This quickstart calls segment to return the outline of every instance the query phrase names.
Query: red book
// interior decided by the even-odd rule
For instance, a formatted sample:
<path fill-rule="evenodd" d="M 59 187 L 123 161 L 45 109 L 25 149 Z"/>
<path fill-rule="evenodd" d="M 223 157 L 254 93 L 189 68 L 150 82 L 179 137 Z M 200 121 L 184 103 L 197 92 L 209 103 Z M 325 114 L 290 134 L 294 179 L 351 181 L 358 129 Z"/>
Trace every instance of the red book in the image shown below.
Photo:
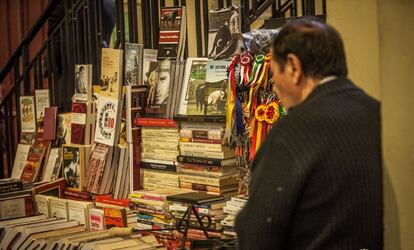
<path fill-rule="evenodd" d="M 126 209 L 118 209 L 108 208 L 104 208 L 104 216 L 105 224 L 108 229 L 112 227 L 127 227 L 127 214 Z"/>
<path fill-rule="evenodd" d="M 166 119 L 148 118 L 137 118 L 135 121 L 136 125 L 142 126 L 159 127 L 172 127 L 176 128 L 177 126 L 176 122 L 174 120 L 170 119 Z"/>
<path fill-rule="evenodd" d="M 141 129 L 134 129 L 136 130 L 132 130 L 132 138 L 133 142 L 132 145 L 133 150 L 132 154 L 132 186 L 133 190 L 137 190 L 141 189 L 141 182 L 140 178 L 141 178 L 140 174 L 141 164 L 141 149 L 140 145 L 141 141 Z"/>
<path fill-rule="evenodd" d="M 29 182 L 36 182 L 39 177 L 39 172 L 40 174 L 46 157 L 49 151 L 50 147 L 50 141 L 40 141 L 38 140 L 30 147 L 26 162 L 22 172 L 21 179 L 21 180 Z"/>
<path fill-rule="evenodd" d="M 84 144 L 85 140 L 86 117 L 87 115 L 87 103 L 73 102 L 72 105 L 72 110 L 71 131 L 71 143 L 74 144 Z"/>
<path fill-rule="evenodd" d="M 43 120 L 44 128 L 43 139 L 46 140 L 55 140 L 56 134 L 57 113 L 57 107 L 46 107 L 45 109 L 44 122 Z"/>
<path fill-rule="evenodd" d="M 95 201 L 98 202 L 107 204 L 112 205 L 120 206 L 125 207 L 129 207 L 131 202 L 130 199 L 114 199 L 109 195 L 100 195 L 95 197 Z"/>

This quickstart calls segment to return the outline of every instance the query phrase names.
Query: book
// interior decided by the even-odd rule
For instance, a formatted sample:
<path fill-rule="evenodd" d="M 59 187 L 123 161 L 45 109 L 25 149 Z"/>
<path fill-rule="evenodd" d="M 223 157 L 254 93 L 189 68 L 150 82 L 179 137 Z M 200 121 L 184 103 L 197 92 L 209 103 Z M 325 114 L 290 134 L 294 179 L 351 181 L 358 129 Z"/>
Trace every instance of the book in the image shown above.
<path fill-rule="evenodd" d="M 235 156 L 235 154 L 233 150 L 223 151 L 224 152 L 206 151 L 202 151 L 195 149 L 186 149 L 180 148 L 180 155 L 185 156 L 191 156 L 203 158 L 208 158 L 223 159 L 234 158 Z"/>
<path fill-rule="evenodd" d="M 90 193 L 89 192 L 73 190 L 74 189 L 67 189 L 65 188 L 63 192 L 64 195 L 62 196 L 66 199 L 76 200 L 83 201 L 92 201 L 92 197 Z"/>
<path fill-rule="evenodd" d="M 93 149 L 88 163 L 88 170 L 86 176 L 86 181 L 84 189 L 92 193 L 96 194 L 99 190 L 100 186 L 102 182 L 102 178 L 105 167 L 107 163 L 107 156 L 112 153 L 111 147 L 104 144 L 97 143 Z"/>
<path fill-rule="evenodd" d="M 206 70 L 207 62 L 207 58 L 188 58 L 186 64 L 185 68 L 185 72 L 181 89 L 177 114 L 182 115 L 187 115 L 188 106 L 190 105 L 190 114 L 193 110 L 197 111 L 196 91 L 198 86 L 204 83 L 205 79 Z"/>
<path fill-rule="evenodd" d="M 66 181 L 64 178 L 61 178 L 54 180 L 40 183 L 36 184 L 37 185 L 33 187 L 33 193 L 35 194 L 39 194 L 57 197 L 63 197 L 63 194 L 66 183 Z"/>
<path fill-rule="evenodd" d="M 18 179 L 21 177 L 27 157 L 28 154 L 30 149 L 30 145 L 20 144 L 18 144 L 17 148 L 11 176 L 11 178 Z"/>
<path fill-rule="evenodd" d="M 33 196 L 32 194 L 19 195 L 18 196 L 19 192 L 12 192 L 10 197 L 0 198 L 0 220 L 10 219 L 15 218 L 21 217 L 30 216 L 35 214 L 35 206 Z M 17 194 L 18 195 L 14 195 L 14 193 Z"/>
<path fill-rule="evenodd" d="M 232 7 L 218 10 L 210 10 L 209 17 L 209 25 L 208 29 L 209 33 L 208 38 L 208 58 L 216 60 L 231 59 L 235 53 L 239 52 L 242 43 L 241 36 L 241 30 L 240 7 L 230 6 Z"/>
<path fill-rule="evenodd" d="M 204 88 L 202 89 L 204 96 L 204 105 L 203 114 L 209 116 L 226 116 L 226 107 L 228 88 L 228 83 L 227 68 L 231 61 L 219 60 L 209 60 L 207 63 L 207 69 Z"/>
<path fill-rule="evenodd" d="M 142 65 L 143 79 L 143 84 L 145 85 L 149 85 L 148 79 L 150 74 L 150 62 L 152 62 L 157 61 L 158 51 L 159 50 L 153 49 L 144 49 L 143 52 L 143 61 Z"/>
<path fill-rule="evenodd" d="M 95 142 L 105 144 L 111 146 L 115 146 L 118 138 L 116 133 L 119 133 L 120 119 L 121 109 L 119 100 L 102 96 L 100 96 L 98 100 L 97 113 L 96 127 L 95 136 Z"/>
<path fill-rule="evenodd" d="M 35 182 L 37 181 L 39 177 L 39 173 L 42 173 L 42 169 L 44 164 L 44 162 L 47 157 L 49 153 L 50 145 L 50 141 L 42 141 L 38 140 L 30 147 L 29 152 L 22 172 L 21 179 L 21 180 L 29 182 Z"/>
<path fill-rule="evenodd" d="M 236 173 L 235 175 L 218 178 L 208 177 L 189 175 L 185 175 L 187 174 L 180 175 L 180 182 L 185 182 L 199 184 L 218 187 L 222 187 L 229 186 L 234 184 L 238 184 L 238 180 L 237 179 L 238 173 Z"/>
<path fill-rule="evenodd" d="M 98 231 L 106 229 L 106 227 L 104 219 L 104 212 L 102 209 L 90 208 L 89 211 L 89 229 L 92 231 Z"/>
<path fill-rule="evenodd" d="M 44 170 L 42 177 L 42 181 L 49 181 L 58 179 L 60 174 L 62 162 L 63 155 L 62 152 L 62 148 L 51 148 L 50 151 L 49 156 L 46 162 Z"/>
<path fill-rule="evenodd" d="M 78 145 L 63 145 L 62 148 L 63 153 L 62 168 L 62 175 L 66 181 L 67 185 L 67 188 L 82 191 L 82 186 L 84 181 L 85 161 L 85 153 L 83 147 Z"/>
<path fill-rule="evenodd" d="M 137 120 L 144 116 L 146 107 L 147 99 L 147 95 L 148 89 L 146 85 L 142 86 L 126 86 L 126 114 L 127 136 L 127 141 L 132 144 L 132 130 L 138 128 Z"/>
<path fill-rule="evenodd" d="M 143 44 L 125 43 L 125 84 L 130 86 L 139 85 L 143 84 L 142 77 L 142 71 L 143 49 Z"/>
<path fill-rule="evenodd" d="M 238 183 L 235 183 L 224 187 L 220 187 L 202 184 L 188 182 L 180 181 L 180 188 L 196 190 L 197 191 L 205 191 L 209 193 L 220 194 L 227 193 L 225 192 L 237 191 L 239 186 Z"/>
<path fill-rule="evenodd" d="M 35 90 L 36 111 L 36 119 L 37 129 L 39 133 L 43 133 L 43 124 L 45 112 L 45 108 L 50 107 L 50 90 L 48 89 L 43 89 L 41 90 Z"/>
<path fill-rule="evenodd" d="M 174 161 L 165 161 L 150 159 L 142 159 L 141 164 L 141 168 L 144 169 L 156 170 L 172 172 L 174 173 L 177 172 L 177 167 Z"/>
<path fill-rule="evenodd" d="M 19 191 L 23 189 L 23 185 L 21 180 L 19 179 L 8 178 L 4 179 L 0 179 L 0 193 L 8 193 L 10 192 Z"/>
<path fill-rule="evenodd" d="M 76 144 L 84 144 L 85 140 L 86 121 L 87 119 L 87 105 L 86 103 L 78 102 L 72 102 L 72 106 L 71 131 L 71 143 Z"/>
<path fill-rule="evenodd" d="M 51 217 L 57 218 L 61 218 L 68 219 L 69 214 L 68 213 L 68 200 L 64 199 L 56 198 L 57 197 L 53 197 L 49 199 L 50 207 L 50 213 Z"/>
<path fill-rule="evenodd" d="M 43 139 L 46 140 L 51 140 L 51 141 L 55 140 L 56 136 L 57 125 L 57 108 L 56 106 L 54 107 L 47 107 L 45 108 L 44 121 L 44 128 Z"/>
<path fill-rule="evenodd" d="M 51 196 L 43 195 L 35 195 L 36 206 L 37 210 L 40 214 L 43 214 L 47 217 L 45 218 L 49 218 L 51 217 L 50 208 L 50 199 L 52 198 Z"/>
<path fill-rule="evenodd" d="M 167 196 L 167 201 L 178 202 L 188 204 L 202 204 L 206 203 L 215 202 L 223 200 L 223 196 L 218 195 L 214 195 L 198 192 L 187 192 L 189 193 L 185 193 Z"/>
<path fill-rule="evenodd" d="M 217 159 L 201 157 L 187 156 L 180 155 L 177 157 L 177 161 L 180 162 L 184 163 L 201 164 L 213 166 L 225 166 L 232 165 L 232 166 L 236 164 L 236 160 L 235 158 L 225 159 Z"/>
<path fill-rule="evenodd" d="M 70 144 L 71 142 L 71 124 L 72 114 L 70 113 L 63 113 L 58 115 L 58 123 L 57 130 L 56 139 L 53 144 L 56 147 L 60 147 L 65 144 Z"/>
<path fill-rule="evenodd" d="M 20 99 L 20 111 L 21 127 L 21 131 L 24 132 L 37 132 L 36 130 L 36 126 L 35 107 L 34 96 L 21 96 Z"/>
<path fill-rule="evenodd" d="M 183 15 L 183 7 L 165 7 L 160 9 L 160 24 L 159 43 L 158 47 L 159 51 L 158 58 L 162 60 L 167 58 L 171 59 L 175 59 L 180 56 L 179 52 L 180 34 L 181 26 L 186 21 L 182 19 Z"/>
<path fill-rule="evenodd" d="M 141 145 L 140 145 L 142 137 L 141 136 L 141 128 L 140 130 L 139 128 L 132 131 L 132 143 L 129 144 L 129 156 L 130 156 L 129 160 L 130 172 L 129 170 L 130 185 L 130 189 L 131 191 L 140 189 L 141 187 L 141 179 L 140 175 L 141 163 Z"/>
<path fill-rule="evenodd" d="M 101 71 L 101 94 L 105 95 L 105 96 L 119 100 L 121 97 L 122 87 L 123 81 L 122 77 L 123 59 L 123 52 L 122 50 L 107 48 L 102 48 Z"/>
<path fill-rule="evenodd" d="M 104 219 L 106 227 L 106 228 L 117 227 L 127 227 L 127 214 L 126 209 L 118 209 L 105 207 L 104 209 L 103 207 L 104 215 Z"/>
<path fill-rule="evenodd" d="M 73 97 L 73 101 L 76 102 L 91 102 L 92 100 L 92 65 L 90 64 L 79 64 L 75 65 L 75 93 Z"/>
<path fill-rule="evenodd" d="M 160 62 L 151 62 L 150 66 L 150 70 L 153 69 L 150 74 L 149 79 L 149 90 L 147 100 L 147 105 L 145 113 L 145 117 L 152 117 L 167 118 L 167 108 L 169 104 L 170 98 L 171 93 L 169 92 L 170 88 L 170 84 L 172 84 L 170 73 L 171 63 L 168 59 Z"/>
<path fill-rule="evenodd" d="M 87 229 L 89 229 L 89 209 L 93 207 L 93 202 L 82 201 L 68 200 L 68 219 L 78 221 L 80 225 L 86 225 Z"/>
<path fill-rule="evenodd" d="M 210 144 L 206 143 L 188 142 L 180 142 L 180 149 L 198 150 L 205 151 L 214 151 L 219 152 L 231 150 L 229 148 L 220 144 Z"/>

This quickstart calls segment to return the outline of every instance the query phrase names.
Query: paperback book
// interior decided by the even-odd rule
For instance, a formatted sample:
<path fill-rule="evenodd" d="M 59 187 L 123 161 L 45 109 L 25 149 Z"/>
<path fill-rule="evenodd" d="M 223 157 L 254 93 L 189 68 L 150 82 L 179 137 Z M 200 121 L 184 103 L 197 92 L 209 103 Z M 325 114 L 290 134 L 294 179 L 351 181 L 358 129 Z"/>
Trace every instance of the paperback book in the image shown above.
<path fill-rule="evenodd" d="M 125 45 L 125 84 L 133 86 L 142 84 L 142 71 L 143 49 L 143 45 L 141 44 L 127 43 Z"/>
<path fill-rule="evenodd" d="M 83 65 L 75 65 L 75 93 L 73 99 L 76 103 L 76 101 L 81 102 L 85 102 L 92 101 L 92 65 L 90 64 L 85 64 Z"/>

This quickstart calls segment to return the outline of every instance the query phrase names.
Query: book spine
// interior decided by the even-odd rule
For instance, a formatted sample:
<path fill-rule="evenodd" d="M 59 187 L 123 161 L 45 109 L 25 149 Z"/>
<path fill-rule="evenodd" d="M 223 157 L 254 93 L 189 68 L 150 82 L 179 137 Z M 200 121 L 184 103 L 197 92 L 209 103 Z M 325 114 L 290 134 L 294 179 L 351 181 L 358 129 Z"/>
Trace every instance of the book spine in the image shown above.
<path fill-rule="evenodd" d="M 6 183 L 1 183 L 0 186 L 0 193 L 6 193 L 15 191 L 19 191 L 23 189 L 23 186 L 21 181 L 16 181 L 18 182 Z"/>
<path fill-rule="evenodd" d="M 172 151 L 177 151 L 178 153 L 178 143 L 176 142 L 148 142 L 142 141 L 142 142 L 141 146 L 146 149 L 149 150 L 156 149 Z"/>
<path fill-rule="evenodd" d="M 178 181 L 179 179 L 179 178 L 178 174 L 159 172 L 147 170 L 143 170 L 143 177 L 146 178 L 151 178 L 163 180 Z"/>
<path fill-rule="evenodd" d="M 142 131 L 142 136 L 143 138 L 148 137 L 158 138 L 169 139 L 176 139 L 178 142 L 179 138 L 179 134 L 177 133 L 172 132 L 154 131 Z"/>
<path fill-rule="evenodd" d="M 145 169 L 158 170 L 162 171 L 175 172 L 177 171 L 177 167 L 176 165 L 162 164 L 147 162 L 141 162 L 141 168 Z"/>
<path fill-rule="evenodd" d="M 159 127 L 174 127 L 174 129 L 177 125 L 175 121 L 170 119 L 165 119 L 147 118 L 140 118 L 136 119 L 136 125 L 142 126 Z"/>
<path fill-rule="evenodd" d="M 203 130 L 197 130 L 185 129 L 181 129 L 179 133 L 180 133 L 180 137 L 191 138 L 203 139 L 216 140 L 221 140 L 223 136 L 223 132 L 221 131 L 217 131 L 211 130 L 213 131 Z"/>
<path fill-rule="evenodd" d="M 181 142 L 187 142 L 204 143 L 216 144 L 220 144 L 223 142 L 220 140 L 207 139 L 193 138 L 186 137 L 182 137 L 180 138 Z"/>
<path fill-rule="evenodd" d="M 201 151 L 193 149 L 184 149 L 180 148 L 180 154 L 184 156 L 191 156 L 196 157 L 207 158 L 224 159 L 225 157 L 225 156 L 224 152 L 217 152 L 205 151 Z"/>
<path fill-rule="evenodd" d="M 233 215 L 237 215 L 241 209 L 239 208 L 237 208 L 225 206 L 223 209 L 224 213 Z"/>
<path fill-rule="evenodd" d="M 210 159 L 197 157 L 180 155 L 177 157 L 177 161 L 180 162 L 184 163 L 201 164 L 213 166 L 221 166 L 221 160 L 219 159 Z"/>
<path fill-rule="evenodd" d="M 179 181 L 177 180 L 165 180 L 157 178 L 154 178 L 144 177 L 143 186 L 145 188 L 151 188 L 153 184 L 154 184 L 166 187 L 179 187 Z"/>
<path fill-rule="evenodd" d="M 131 178 L 133 190 L 137 190 L 141 189 L 141 177 L 140 173 L 141 169 L 141 158 L 142 160 L 141 153 L 141 148 L 140 143 L 142 138 L 141 135 L 141 129 L 135 129 L 137 130 L 133 130 L 133 134 L 132 153 L 132 170 L 131 168 L 132 174 L 132 178 Z"/>
<path fill-rule="evenodd" d="M 141 154 L 141 158 L 154 159 L 164 160 L 167 161 L 175 161 L 177 157 L 174 153 L 174 155 L 161 155 L 158 153 L 150 153 L 142 152 Z"/>
<path fill-rule="evenodd" d="M 211 151 L 215 151 L 219 152 L 223 151 L 223 148 L 221 144 L 209 144 L 203 143 L 185 142 L 180 142 L 180 149 L 187 150 L 192 150 Z"/>
<path fill-rule="evenodd" d="M 220 188 L 218 187 L 206 185 L 194 183 L 186 182 L 181 181 L 180 184 L 180 188 L 193 189 L 191 190 L 203 191 L 212 192 L 220 194 Z"/>
<path fill-rule="evenodd" d="M 186 182 L 200 184 L 214 186 L 220 186 L 220 179 L 212 178 L 202 177 L 187 175 L 181 175 L 180 178 L 180 182 Z"/>

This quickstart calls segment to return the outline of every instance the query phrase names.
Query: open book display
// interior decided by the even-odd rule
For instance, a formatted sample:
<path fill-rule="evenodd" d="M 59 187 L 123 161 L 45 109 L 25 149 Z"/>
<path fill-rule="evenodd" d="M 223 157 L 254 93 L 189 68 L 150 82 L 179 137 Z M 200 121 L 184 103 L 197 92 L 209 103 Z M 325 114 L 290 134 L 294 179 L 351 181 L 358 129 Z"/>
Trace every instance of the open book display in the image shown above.
<path fill-rule="evenodd" d="M 224 237 L 235 238 L 234 219 L 245 203 L 250 172 L 250 164 L 270 128 L 283 114 L 283 108 L 271 88 L 269 65 L 270 55 L 240 53 L 240 7 L 210 11 L 208 58 L 184 58 L 187 28 L 185 7 L 161 8 L 159 50 L 145 48 L 140 44 L 127 43 L 124 50 L 103 47 L 100 69 L 100 82 L 92 84 L 92 64 L 79 64 L 73 68 L 76 80 L 71 112 L 59 113 L 51 101 L 49 90 L 36 90 L 35 96 L 20 96 L 20 116 L 22 133 L 15 157 L 11 179 L 0 180 L 0 239 L 2 249 L 57 249 L 82 247 L 82 249 L 113 249 L 117 248 L 138 249 L 152 249 L 160 246 L 177 247 L 181 244 L 174 239 L 171 228 L 184 216 L 191 205 L 187 240 Z M 131 233 L 121 237 L 111 235 L 109 227 L 133 227 L 137 230 L 149 230 L 153 234 L 143 237 Z M 204 223 L 204 230 L 199 227 L 200 220 Z M 196 219 L 195 212 L 203 217 Z"/>

